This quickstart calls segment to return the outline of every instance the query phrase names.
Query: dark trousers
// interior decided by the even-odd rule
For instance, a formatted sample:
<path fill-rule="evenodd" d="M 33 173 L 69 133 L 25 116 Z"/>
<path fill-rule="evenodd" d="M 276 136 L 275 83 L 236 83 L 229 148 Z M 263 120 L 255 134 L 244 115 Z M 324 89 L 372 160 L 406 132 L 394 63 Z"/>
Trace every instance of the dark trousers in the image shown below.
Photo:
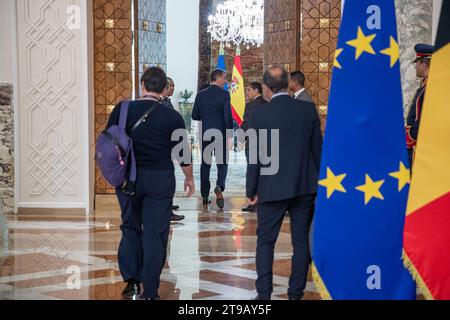
<path fill-rule="evenodd" d="M 286 211 L 290 213 L 291 235 L 292 244 L 294 249 L 292 260 L 292 269 L 289 284 L 288 295 L 290 299 L 302 299 L 306 285 L 308 272 L 311 259 L 308 240 L 308 236 L 313 215 L 315 195 L 308 195 L 286 200 L 274 202 L 262 203 L 258 204 L 258 218 L 257 239 L 256 262 L 257 274 L 256 287 L 259 295 L 262 299 L 266 300 L 270 299 L 273 289 L 273 265 L 275 244 L 279 234 Z"/>
<path fill-rule="evenodd" d="M 206 159 L 203 157 L 205 156 L 204 151 L 212 142 L 202 142 L 202 161 L 200 173 L 201 183 L 201 194 L 204 199 L 209 197 L 211 187 L 210 178 L 211 162 L 207 163 Z M 218 175 L 216 185 L 220 187 L 222 191 L 225 191 L 226 185 L 226 181 L 228 170 L 228 149 L 225 141 L 222 150 L 214 150 L 213 152 L 216 156 L 216 163 L 219 151 L 221 153 L 219 158 L 223 159 L 222 163 L 217 163 Z"/>
<path fill-rule="evenodd" d="M 153 298 L 157 296 L 160 283 L 160 276 L 167 258 L 167 249 L 173 198 L 175 191 L 175 177 L 173 171 L 149 170 L 138 170 L 138 179 L 136 183 L 136 193 L 132 198 L 120 191 L 116 191 L 122 211 L 122 237 L 119 247 L 118 255 L 119 267 L 124 281 L 136 281 L 143 283 L 144 289 L 142 296 L 146 298 Z"/>

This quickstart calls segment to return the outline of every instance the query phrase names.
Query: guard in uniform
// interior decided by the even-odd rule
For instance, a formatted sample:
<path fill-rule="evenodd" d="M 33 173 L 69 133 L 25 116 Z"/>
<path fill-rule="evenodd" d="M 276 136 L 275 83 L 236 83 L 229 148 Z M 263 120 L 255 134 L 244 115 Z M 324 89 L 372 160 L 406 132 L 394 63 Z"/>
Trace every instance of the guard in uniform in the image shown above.
<path fill-rule="evenodd" d="M 414 62 L 416 65 L 416 73 L 417 77 L 423 79 L 420 87 L 415 94 L 407 119 L 406 130 L 406 135 L 408 154 L 411 169 L 412 168 L 419 129 L 420 121 L 427 83 L 430 66 L 431 57 L 434 50 L 433 46 L 425 44 L 418 44 L 415 46 L 416 58 Z"/>

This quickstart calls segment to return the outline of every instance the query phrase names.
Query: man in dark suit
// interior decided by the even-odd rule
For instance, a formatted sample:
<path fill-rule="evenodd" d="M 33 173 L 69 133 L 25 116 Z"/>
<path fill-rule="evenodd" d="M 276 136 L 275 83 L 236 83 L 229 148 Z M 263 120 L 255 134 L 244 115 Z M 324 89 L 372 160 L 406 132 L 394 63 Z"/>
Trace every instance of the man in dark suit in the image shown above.
<path fill-rule="evenodd" d="M 289 90 L 294 94 L 294 99 L 313 103 L 312 97 L 310 95 L 305 88 L 305 83 L 306 79 L 304 73 L 299 71 L 295 71 L 290 74 L 289 86 Z"/>
<path fill-rule="evenodd" d="M 192 114 L 192 119 L 198 121 L 202 121 L 202 154 L 201 177 L 201 193 L 203 200 L 203 206 L 209 206 L 210 182 L 211 154 L 205 154 L 205 149 L 212 144 L 217 147 L 214 137 L 211 141 L 203 141 L 206 132 L 211 129 L 219 130 L 222 135 L 222 142 L 219 147 L 214 148 L 218 171 L 218 178 L 214 192 L 216 196 L 217 205 L 220 209 L 224 209 L 224 200 L 223 195 L 226 185 L 226 179 L 228 171 L 228 139 L 226 131 L 233 129 L 233 121 L 230 102 L 230 95 L 228 91 L 224 90 L 224 87 L 227 82 L 225 70 L 217 69 L 211 73 L 211 85 L 197 94 Z"/>
<path fill-rule="evenodd" d="M 247 88 L 246 92 L 249 100 L 247 102 L 244 114 L 244 120 L 241 127 L 244 131 L 248 130 L 249 126 L 249 122 L 251 118 L 252 113 L 262 105 L 268 102 L 263 99 L 262 84 L 258 82 L 252 82 Z"/>
<path fill-rule="evenodd" d="M 169 77 L 167 77 L 168 84 L 165 92 L 163 95 L 163 102 L 169 107 L 174 110 L 176 110 L 171 100 L 172 95 L 173 96 L 175 88 L 175 84 L 173 79 Z"/>
<path fill-rule="evenodd" d="M 264 129 L 269 131 L 267 136 L 271 137 L 274 130 L 278 130 L 279 136 L 279 141 L 263 141 L 259 139 L 257 145 L 258 149 L 267 149 L 267 154 L 272 153 L 271 149 L 276 150 L 275 143 L 279 145 L 279 162 L 278 172 L 268 175 L 267 169 L 270 165 L 262 164 L 259 159 L 256 164 L 248 164 L 246 189 L 249 204 L 254 205 L 258 204 L 258 218 L 256 264 L 258 277 L 256 283 L 258 294 L 257 299 L 266 300 L 270 299 L 273 290 L 272 277 L 272 269 L 275 243 L 279 233 L 286 211 L 290 213 L 291 234 L 294 250 L 292 260 L 292 272 L 290 277 L 288 295 L 291 300 L 302 299 L 306 285 L 308 271 L 311 260 L 308 243 L 308 235 L 313 215 L 314 205 L 317 189 L 321 155 L 322 139 L 319 116 L 315 107 L 312 103 L 294 99 L 287 94 L 289 75 L 283 68 L 275 66 L 268 69 L 264 75 L 263 88 L 265 99 L 271 101 L 254 112 L 249 127 L 259 132 Z"/>
<path fill-rule="evenodd" d="M 249 127 L 249 123 L 252 115 L 254 111 L 258 109 L 261 106 L 267 103 L 263 97 L 262 87 L 261 83 L 257 82 L 252 82 L 247 88 L 246 92 L 249 100 L 246 105 L 244 116 L 244 120 L 240 128 L 247 132 Z M 247 212 L 256 212 L 256 206 L 249 205 L 241 210 Z M 248 163 L 249 154 L 248 139 L 246 139 L 245 152 Z"/>

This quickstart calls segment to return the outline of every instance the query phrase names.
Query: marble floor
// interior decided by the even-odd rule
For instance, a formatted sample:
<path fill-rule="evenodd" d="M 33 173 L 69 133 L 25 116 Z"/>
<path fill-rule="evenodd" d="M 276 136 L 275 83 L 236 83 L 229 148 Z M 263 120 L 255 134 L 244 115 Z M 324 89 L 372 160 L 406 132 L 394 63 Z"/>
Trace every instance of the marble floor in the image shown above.
<path fill-rule="evenodd" d="M 115 198 L 110 196 L 97 197 L 96 214 L 89 217 L 63 214 L 53 215 L 8 215 L 1 220 L 0 259 L 0 299 L 83 299 L 104 300 L 121 299 L 122 281 L 118 268 L 116 252 L 120 238 L 120 217 Z M 242 214 L 240 209 L 245 203 L 245 198 L 234 197 L 227 199 L 224 212 L 219 212 L 213 203 L 209 211 L 202 211 L 200 198 L 178 198 L 174 201 L 181 206 L 181 212 L 187 219 L 171 226 L 168 260 L 163 272 L 160 293 L 162 299 L 175 300 L 224 299 L 239 300 L 252 299 L 256 294 L 254 282 L 255 278 L 256 214 Z M 292 249 L 290 241 L 289 218 L 286 218 L 276 248 L 274 267 L 274 299 L 286 299 Z M 321 299 L 309 277 L 305 299 Z"/>

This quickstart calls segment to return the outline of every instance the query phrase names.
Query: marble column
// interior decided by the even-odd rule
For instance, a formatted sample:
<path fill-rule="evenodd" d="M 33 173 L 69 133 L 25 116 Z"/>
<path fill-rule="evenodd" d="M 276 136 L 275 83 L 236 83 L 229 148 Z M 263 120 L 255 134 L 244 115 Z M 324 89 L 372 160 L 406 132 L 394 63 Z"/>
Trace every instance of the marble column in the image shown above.
<path fill-rule="evenodd" d="M 416 77 L 415 65 L 411 63 L 415 57 L 414 45 L 418 43 L 432 43 L 432 30 L 433 0 L 395 0 L 397 10 L 397 14 L 399 41 L 400 50 L 401 68 L 405 117 L 409 111 L 412 100 L 420 82 Z"/>
<path fill-rule="evenodd" d="M 13 213 L 15 205 L 14 202 L 14 157 L 13 159 L 14 151 L 14 127 L 13 122 L 14 116 L 12 102 L 12 94 L 13 92 L 11 84 L 0 84 L 0 209 L 6 214 Z"/>

